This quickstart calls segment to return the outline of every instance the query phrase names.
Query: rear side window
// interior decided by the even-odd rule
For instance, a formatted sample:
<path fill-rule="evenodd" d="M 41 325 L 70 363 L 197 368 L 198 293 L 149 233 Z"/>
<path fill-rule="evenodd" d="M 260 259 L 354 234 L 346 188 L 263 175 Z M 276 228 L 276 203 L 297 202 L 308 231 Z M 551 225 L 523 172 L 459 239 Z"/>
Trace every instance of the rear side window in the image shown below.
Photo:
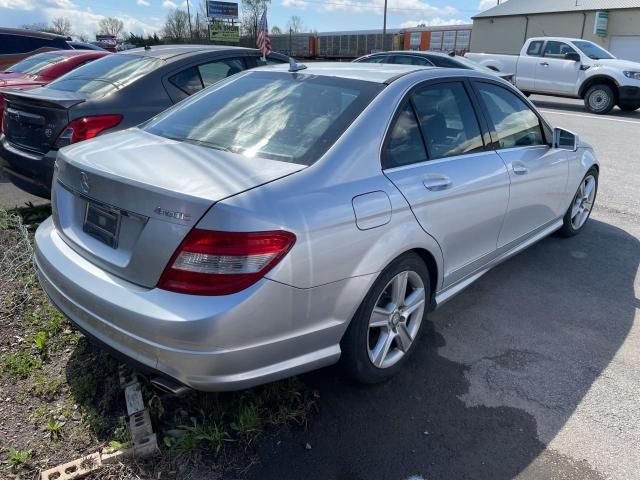
<path fill-rule="evenodd" d="M 411 102 L 406 101 L 399 111 L 384 148 L 383 155 L 383 169 L 398 167 L 426 161 L 427 158 L 423 140 L 421 136 L 420 129 Z"/>
<path fill-rule="evenodd" d="M 300 74 L 292 75 L 281 72 L 255 71 L 223 80 L 213 87 L 202 91 L 152 120 L 144 129 L 153 134 L 218 150 L 240 154 L 259 163 L 259 158 L 264 158 L 309 165 L 319 159 L 336 141 L 384 87 L 380 84 L 366 81 Z"/>
<path fill-rule="evenodd" d="M 369 57 L 362 59 L 357 62 L 361 63 L 390 63 L 391 58 L 390 56 L 382 55 L 378 55 L 380 56 Z"/>
<path fill-rule="evenodd" d="M 67 57 L 54 53 L 42 53 L 27 58 L 15 64 L 9 68 L 10 71 L 36 75 L 45 69 L 57 63 L 64 61 Z"/>
<path fill-rule="evenodd" d="M 32 50 L 29 44 L 29 37 L 7 34 L 0 34 L 0 54 L 13 54 L 26 53 Z"/>
<path fill-rule="evenodd" d="M 452 82 L 450 83 L 441 83 L 425 87 L 418 90 L 412 96 L 419 122 L 425 141 L 430 159 L 436 159 L 480 151 L 484 148 L 481 132 L 474 109 L 464 86 L 462 82 Z"/>
<path fill-rule="evenodd" d="M 503 149 L 510 148 L 540 145 L 546 145 L 539 118 L 518 96 L 504 88 L 489 83 L 475 83 L 495 129 L 498 138 L 499 148 Z"/>
<path fill-rule="evenodd" d="M 187 69 L 169 78 L 169 81 L 175 86 L 187 94 L 190 95 L 199 91 L 203 88 L 202 82 L 198 68 L 194 66 Z"/>
<path fill-rule="evenodd" d="M 225 78 L 240 72 L 246 69 L 246 66 L 244 60 L 240 58 L 230 58 L 204 64 L 197 66 L 205 88 Z"/>
<path fill-rule="evenodd" d="M 420 66 L 434 66 L 431 62 L 423 58 L 413 56 L 399 55 L 394 57 L 393 64 L 400 64 Z"/>
<path fill-rule="evenodd" d="M 97 95 L 104 95 L 130 84 L 145 75 L 165 64 L 162 60 L 130 54 L 116 54 L 106 56 L 72 71 L 49 84 L 49 88 L 66 91 L 87 93 Z"/>
<path fill-rule="evenodd" d="M 542 52 L 542 48 L 544 43 L 543 41 L 535 41 L 531 42 L 527 50 L 527 55 L 530 56 L 540 56 Z"/>

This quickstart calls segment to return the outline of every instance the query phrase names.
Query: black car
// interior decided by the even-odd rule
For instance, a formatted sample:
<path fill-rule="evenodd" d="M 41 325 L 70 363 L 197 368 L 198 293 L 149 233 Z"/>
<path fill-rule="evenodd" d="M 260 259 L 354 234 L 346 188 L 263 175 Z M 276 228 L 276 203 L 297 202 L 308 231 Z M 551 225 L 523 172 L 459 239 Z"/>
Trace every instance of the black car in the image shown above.
<path fill-rule="evenodd" d="M 67 42 L 67 38 L 63 36 L 47 33 L 23 29 L 0 28 L 0 70 L 3 70 L 12 65 L 26 58 L 35 54 L 53 50 L 67 49 L 71 49 Z"/>
<path fill-rule="evenodd" d="M 493 74 L 508 81 L 512 80 L 513 74 L 497 72 L 463 57 L 440 52 L 428 51 L 389 51 L 387 52 L 375 53 L 358 58 L 353 62 L 402 64 L 422 66 L 431 66 L 447 68 L 453 68 L 470 69 Z"/>
<path fill-rule="evenodd" d="M 44 87 L 26 91 L 0 90 L 5 99 L 5 105 L 0 143 L 0 163 L 9 179 L 19 188 L 44 198 L 49 198 L 55 161 L 58 149 L 102 134 L 135 126 L 149 119 L 174 104 L 218 81 L 246 69 L 266 64 L 288 62 L 288 57 L 275 53 L 262 62 L 260 50 L 236 47 L 179 45 L 181 46 L 156 46 L 129 50 L 108 56 L 76 69 Z"/>

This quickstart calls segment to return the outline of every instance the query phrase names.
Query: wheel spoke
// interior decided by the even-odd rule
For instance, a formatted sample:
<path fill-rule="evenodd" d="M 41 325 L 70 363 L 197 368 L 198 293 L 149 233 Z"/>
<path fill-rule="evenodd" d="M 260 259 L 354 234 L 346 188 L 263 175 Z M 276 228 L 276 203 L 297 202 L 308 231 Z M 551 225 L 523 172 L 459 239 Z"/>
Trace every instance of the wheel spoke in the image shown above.
<path fill-rule="evenodd" d="M 391 314 L 390 312 L 380 307 L 375 307 L 372 313 L 371 318 L 369 324 L 369 328 L 379 328 L 388 327 Z"/>
<path fill-rule="evenodd" d="M 402 323 L 398 325 L 398 336 L 397 334 L 398 345 L 401 350 L 406 353 L 409 349 L 412 343 L 413 339 L 410 333 L 406 324 Z"/>
<path fill-rule="evenodd" d="M 372 353 L 373 362 L 376 367 L 381 368 L 383 363 L 386 358 L 394 338 L 394 336 L 389 332 L 385 332 L 381 337 Z"/>
<path fill-rule="evenodd" d="M 405 315 L 408 317 L 417 310 L 424 305 L 425 301 L 425 293 L 423 288 L 419 288 L 414 290 L 408 298 L 407 296 L 405 303 L 406 307 L 404 310 Z"/>
<path fill-rule="evenodd" d="M 571 213 L 571 219 L 574 220 L 582 211 L 582 207 L 579 203 L 573 207 Z"/>
<path fill-rule="evenodd" d="M 408 272 L 402 272 L 393 279 L 392 286 L 392 300 L 394 304 L 398 307 L 404 305 L 406 293 L 408 277 Z"/>
<path fill-rule="evenodd" d="M 595 185 L 595 181 L 587 180 L 586 182 L 586 186 L 584 190 L 584 195 L 589 201 L 591 198 L 591 196 L 594 190 Z"/>

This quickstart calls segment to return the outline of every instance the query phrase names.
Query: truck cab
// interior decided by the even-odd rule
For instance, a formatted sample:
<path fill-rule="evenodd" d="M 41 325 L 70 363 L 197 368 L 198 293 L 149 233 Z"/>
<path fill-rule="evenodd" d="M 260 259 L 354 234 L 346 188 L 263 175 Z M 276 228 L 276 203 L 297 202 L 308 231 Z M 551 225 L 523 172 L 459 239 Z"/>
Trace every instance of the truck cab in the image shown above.
<path fill-rule="evenodd" d="M 524 45 L 519 56 L 483 54 L 467 54 L 471 59 L 497 71 L 515 71 L 515 84 L 523 92 L 585 99 L 585 106 L 591 113 L 602 114 L 609 113 L 616 104 L 624 111 L 632 111 L 640 108 L 640 64 L 618 59 L 601 47 L 591 41 L 559 37 L 530 38 Z"/>

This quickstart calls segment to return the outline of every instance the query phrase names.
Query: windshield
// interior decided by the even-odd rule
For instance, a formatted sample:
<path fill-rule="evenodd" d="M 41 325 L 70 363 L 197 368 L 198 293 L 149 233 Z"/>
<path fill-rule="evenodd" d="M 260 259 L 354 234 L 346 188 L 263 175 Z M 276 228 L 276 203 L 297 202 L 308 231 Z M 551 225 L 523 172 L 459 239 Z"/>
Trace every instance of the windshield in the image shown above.
<path fill-rule="evenodd" d="M 268 72 L 250 72 L 237 78 L 231 78 L 203 91 L 153 120 L 144 129 L 148 132 L 168 138 L 241 154 L 247 157 L 259 157 L 309 165 L 313 163 L 327 151 L 372 100 L 385 87 L 380 84 L 364 81 L 311 75 Z"/>
<path fill-rule="evenodd" d="M 49 88 L 66 91 L 101 95 L 105 95 L 115 90 L 131 83 L 162 65 L 163 61 L 153 58 L 129 54 L 108 55 L 70 72 L 49 84 Z"/>
<path fill-rule="evenodd" d="M 458 56 L 454 56 L 454 60 L 466 66 L 470 69 L 486 72 L 490 73 L 495 75 L 497 73 L 489 68 L 479 64 L 471 60 L 464 57 Z"/>
<path fill-rule="evenodd" d="M 38 54 L 23 60 L 15 64 L 7 69 L 7 72 L 17 72 L 26 74 L 37 75 L 47 68 L 57 63 L 64 61 L 67 57 L 53 53 L 41 53 L 43 54 Z"/>
<path fill-rule="evenodd" d="M 604 49 L 593 43 L 588 41 L 573 41 L 573 44 L 579 49 L 587 56 L 592 59 L 596 60 L 603 59 L 616 59 L 613 55 Z"/>

